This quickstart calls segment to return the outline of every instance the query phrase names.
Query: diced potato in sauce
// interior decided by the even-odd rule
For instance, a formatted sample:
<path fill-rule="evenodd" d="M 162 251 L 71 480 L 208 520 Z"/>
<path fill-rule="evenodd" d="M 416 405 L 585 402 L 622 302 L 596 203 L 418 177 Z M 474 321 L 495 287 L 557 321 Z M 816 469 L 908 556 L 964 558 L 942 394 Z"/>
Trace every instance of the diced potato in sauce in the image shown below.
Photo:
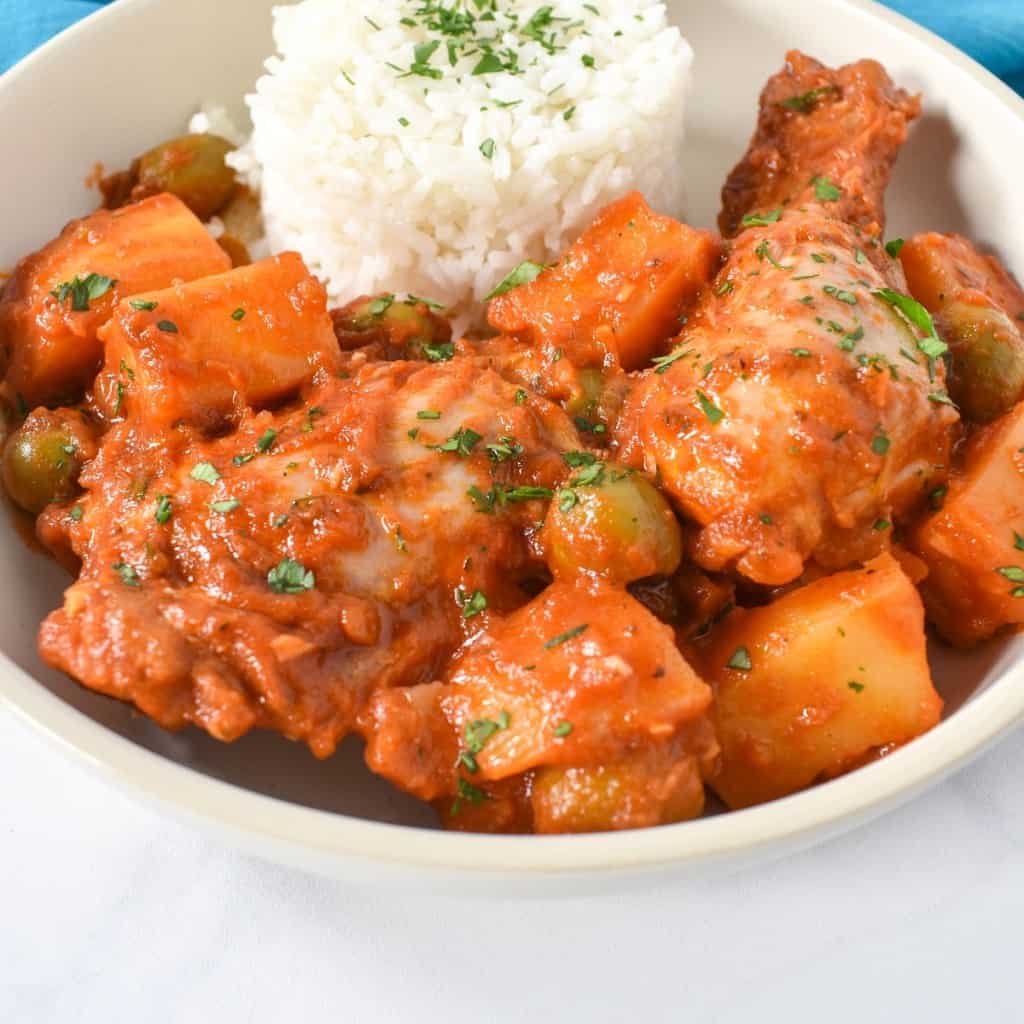
<path fill-rule="evenodd" d="M 106 346 L 106 365 L 97 389 L 108 416 L 131 415 L 142 417 L 152 426 L 186 422 L 201 426 L 215 426 L 243 408 L 259 408 L 282 401 L 310 382 L 318 371 L 334 372 L 339 354 L 322 284 L 309 273 L 299 255 L 289 252 L 272 259 L 162 291 L 143 293 L 118 305 L 108 325 L 99 333 Z"/>
<path fill-rule="evenodd" d="M 700 661 L 715 691 L 715 720 L 722 751 L 722 771 L 710 784 L 730 808 L 740 808 L 784 796 L 851 769 L 885 749 L 904 744 L 937 724 L 943 704 L 932 684 L 927 660 L 923 607 L 915 588 L 893 556 L 883 555 L 863 568 L 818 580 L 765 607 L 732 613 L 715 632 Z"/>
<path fill-rule="evenodd" d="M 940 508 L 913 532 L 911 544 L 928 565 L 929 575 L 921 586 L 929 616 L 945 638 L 958 646 L 969 647 L 993 635 L 1002 626 L 1024 623 L 1024 405 L 1018 405 L 1011 413 L 975 434 L 965 451 L 962 471 L 951 483 L 947 493 L 936 492 L 931 501 Z"/>
<path fill-rule="evenodd" d="M 560 350 L 577 366 L 606 366 L 610 360 L 628 370 L 640 368 L 659 352 L 665 341 L 679 331 L 679 316 L 715 273 L 721 251 L 717 237 L 652 212 L 638 192 L 634 192 L 605 208 L 593 224 L 554 266 L 532 281 L 496 298 L 490 306 L 489 321 L 500 332 L 527 337 L 532 345 L 542 345 L 552 356 Z"/>
<path fill-rule="evenodd" d="M 631 757 L 633 747 L 687 739 L 668 759 L 676 765 L 689 756 L 699 778 L 716 764 L 717 746 L 707 725 L 712 692 L 682 657 L 671 631 L 625 592 L 599 582 L 588 586 L 555 583 L 527 606 L 493 625 L 454 663 L 444 683 L 382 692 L 372 700 L 369 716 L 367 759 L 372 769 L 419 797 L 450 802 L 459 792 L 472 792 L 540 767 L 580 768 Z M 593 806 L 605 778 L 579 771 L 572 778 L 549 776 L 544 785 L 553 790 L 543 813 L 567 827 L 575 816 L 581 829 L 613 827 L 617 812 L 629 819 L 628 807 L 615 808 L 615 794 L 605 793 L 601 810 Z M 678 768 L 676 782 L 687 795 L 685 800 L 675 800 L 677 786 L 653 787 L 648 797 L 655 803 L 699 813 L 704 799 L 695 797 L 688 771 Z M 645 773 L 639 762 L 621 770 L 635 780 Z M 637 787 L 621 779 L 616 788 L 624 798 Z M 587 806 L 573 811 L 573 793 Z"/>
<path fill-rule="evenodd" d="M 169 195 L 160 195 L 115 211 L 102 210 L 68 225 L 58 238 L 19 264 L 0 298 L 0 340 L 8 358 L 6 385 L 12 397 L 19 396 L 27 408 L 76 400 L 90 384 L 104 357 L 98 332 L 120 300 L 140 292 L 165 288 L 177 281 L 188 281 L 229 270 L 230 260 L 184 203 Z"/>

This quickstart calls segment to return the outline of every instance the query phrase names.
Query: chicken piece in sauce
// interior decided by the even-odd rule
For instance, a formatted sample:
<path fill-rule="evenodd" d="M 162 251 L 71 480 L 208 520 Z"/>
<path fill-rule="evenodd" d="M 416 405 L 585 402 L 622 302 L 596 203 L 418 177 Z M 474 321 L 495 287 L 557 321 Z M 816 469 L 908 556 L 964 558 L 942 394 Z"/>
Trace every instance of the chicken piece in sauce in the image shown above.
<path fill-rule="evenodd" d="M 945 397 L 942 341 L 912 324 L 899 310 L 906 288 L 900 265 L 876 244 L 883 220 L 880 194 L 917 103 L 892 86 L 877 65 L 868 62 L 835 72 L 793 55 L 786 70 L 771 81 L 763 94 L 761 121 L 750 151 L 727 186 L 723 228 L 738 232 L 726 263 L 671 350 L 634 390 L 615 437 L 626 461 L 657 474 L 682 511 L 700 525 L 690 551 L 705 570 L 735 571 L 760 584 L 779 585 L 798 578 L 809 558 L 835 570 L 878 553 L 888 542 L 875 523 L 902 520 L 919 508 L 925 495 L 946 477 L 956 412 Z M 849 110 L 857 110 L 864 128 L 837 147 L 834 136 L 850 119 Z M 785 107 L 786 96 L 815 94 L 805 110 Z M 786 158 L 766 159 L 773 139 Z M 796 183 L 814 178 L 815 184 L 797 191 Z"/>

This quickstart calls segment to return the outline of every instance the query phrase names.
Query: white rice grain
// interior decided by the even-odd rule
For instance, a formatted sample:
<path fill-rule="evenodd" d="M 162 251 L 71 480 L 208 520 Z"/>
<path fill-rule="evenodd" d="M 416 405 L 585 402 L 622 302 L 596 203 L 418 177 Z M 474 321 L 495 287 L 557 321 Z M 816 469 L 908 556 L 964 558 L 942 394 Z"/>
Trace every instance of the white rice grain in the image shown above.
<path fill-rule="evenodd" d="M 601 0 L 596 6 L 574 0 L 488 0 L 496 16 L 475 26 L 477 36 L 496 36 L 493 49 L 515 51 L 521 73 L 472 74 L 481 53 L 461 55 L 451 67 L 444 36 L 424 25 L 424 0 L 377 0 L 373 3 L 306 0 L 275 10 L 275 54 L 247 100 L 253 120 L 252 136 L 230 159 L 248 185 L 259 190 L 270 248 L 298 250 L 338 304 L 361 294 L 385 291 L 423 295 L 464 313 L 475 310 L 495 285 L 523 260 L 549 261 L 578 235 L 600 207 L 635 187 L 662 213 L 682 214 L 683 184 L 678 168 L 692 51 L 676 28 L 668 26 L 664 4 L 649 0 Z M 414 63 L 414 47 L 438 38 L 442 42 L 427 64 L 443 76 L 401 75 Z M 554 46 L 545 46 L 520 31 L 536 17 L 548 21 Z M 207 110 L 202 126 L 223 132 L 223 112 Z M 461 9 L 480 15 L 479 0 L 462 0 Z"/>

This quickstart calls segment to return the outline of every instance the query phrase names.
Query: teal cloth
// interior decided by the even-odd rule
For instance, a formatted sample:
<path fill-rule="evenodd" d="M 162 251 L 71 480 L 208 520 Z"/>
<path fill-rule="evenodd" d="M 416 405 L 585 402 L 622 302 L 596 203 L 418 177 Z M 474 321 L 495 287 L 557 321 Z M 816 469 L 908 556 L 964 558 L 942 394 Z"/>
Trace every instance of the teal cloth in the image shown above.
<path fill-rule="evenodd" d="M 888 0 L 888 5 L 933 30 L 989 68 L 1019 92 L 1024 93 L 1024 0 Z M 0 70 L 4 70 L 63 28 L 116 0 L 0 0 Z"/>

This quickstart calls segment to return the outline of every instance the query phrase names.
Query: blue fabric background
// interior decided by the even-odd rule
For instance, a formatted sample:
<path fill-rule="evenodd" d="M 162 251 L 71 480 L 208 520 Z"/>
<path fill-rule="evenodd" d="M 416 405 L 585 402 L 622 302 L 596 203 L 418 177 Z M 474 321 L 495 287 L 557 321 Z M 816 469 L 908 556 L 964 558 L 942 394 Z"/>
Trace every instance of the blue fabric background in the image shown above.
<path fill-rule="evenodd" d="M 992 70 L 1018 91 L 1024 93 L 1024 0 L 888 0 L 888 5 L 936 31 Z M 64 27 L 115 0 L 0 0 L 0 71 L 5 69 Z"/>

